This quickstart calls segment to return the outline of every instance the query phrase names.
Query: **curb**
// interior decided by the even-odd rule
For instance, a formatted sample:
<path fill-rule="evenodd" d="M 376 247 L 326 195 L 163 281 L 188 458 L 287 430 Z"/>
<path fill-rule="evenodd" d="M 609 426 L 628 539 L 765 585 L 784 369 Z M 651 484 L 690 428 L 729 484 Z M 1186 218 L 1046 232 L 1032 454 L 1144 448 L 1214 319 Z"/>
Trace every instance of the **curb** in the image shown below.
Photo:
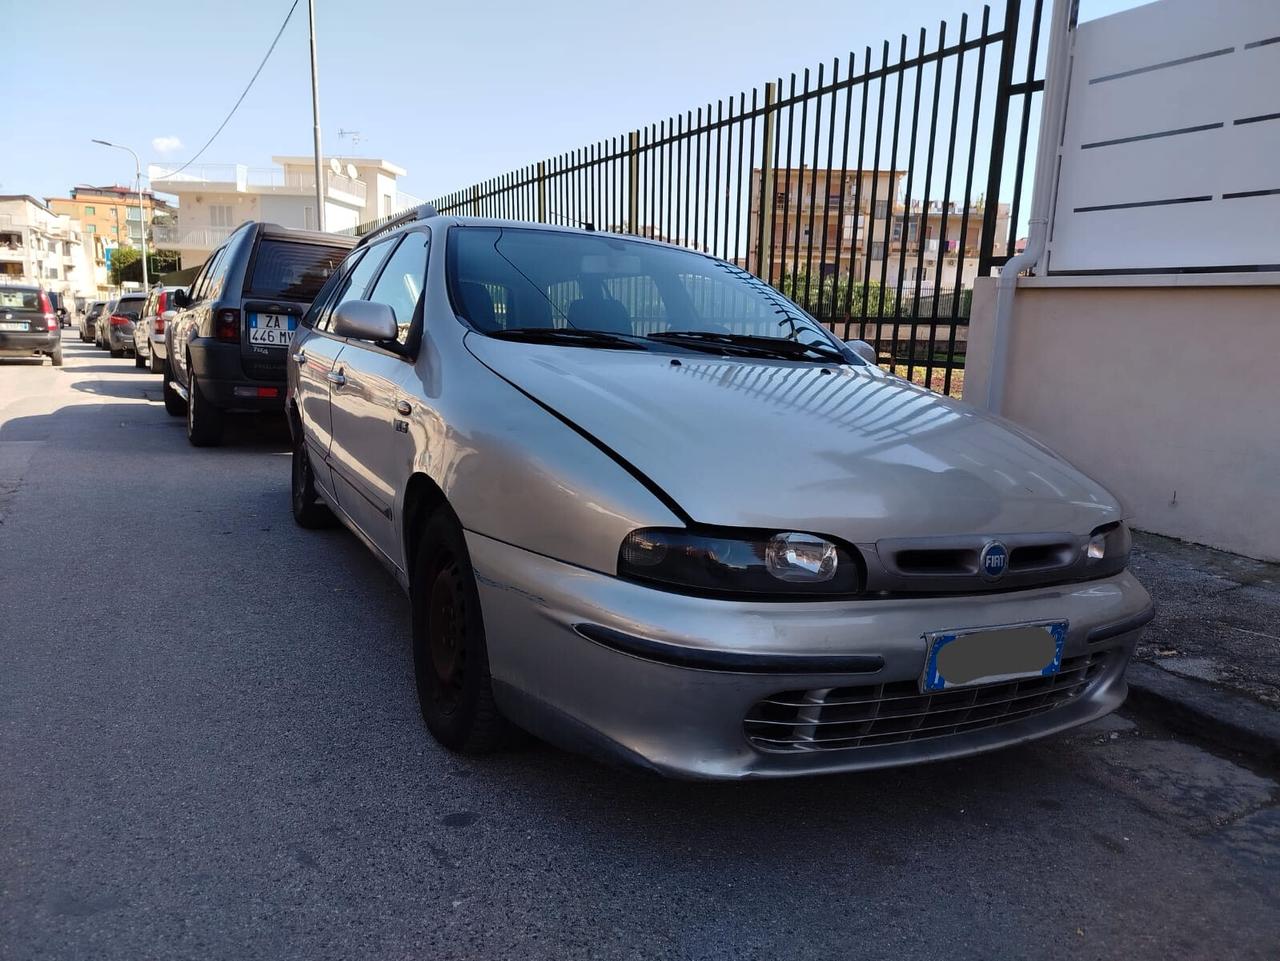
<path fill-rule="evenodd" d="M 1226 693 L 1205 683 L 1181 677 L 1147 663 L 1133 662 L 1125 675 L 1129 686 L 1127 705 L 1152 715 L 1174 730 L 1210 741 L 1225 748 L 1242 753 L 1272 768 L 1280 769 L 1280 713 L 1243 696 Z"/>

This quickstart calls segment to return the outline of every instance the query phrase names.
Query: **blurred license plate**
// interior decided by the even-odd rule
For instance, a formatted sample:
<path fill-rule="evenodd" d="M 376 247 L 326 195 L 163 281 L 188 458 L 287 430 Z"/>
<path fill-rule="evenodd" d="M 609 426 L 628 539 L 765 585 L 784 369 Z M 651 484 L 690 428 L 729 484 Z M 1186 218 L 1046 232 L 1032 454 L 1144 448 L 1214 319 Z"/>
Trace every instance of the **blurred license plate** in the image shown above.
<path fill-rule="evenodd" d="M 1055 675 L 1060 669 L 1068 622 L 1054 622 L 940 632 L 925 635 L 929 643 L 925 667 L 920 684 L 921 690 L 926 692 L 1005 681 L 1018 678 Z"/>
<path fill-rule="evenodd" d="M 27 322 L 5 321 L 0 321 L 0 330 L 5 331 L 26 331 L 28 328 Z"/>
<path fill-rule="evenodd" d="M 249 315 L 249 343 L 262 346 L 287 347 L 297 323 L 296 318 L 286 314 L 254 313 Z"/>

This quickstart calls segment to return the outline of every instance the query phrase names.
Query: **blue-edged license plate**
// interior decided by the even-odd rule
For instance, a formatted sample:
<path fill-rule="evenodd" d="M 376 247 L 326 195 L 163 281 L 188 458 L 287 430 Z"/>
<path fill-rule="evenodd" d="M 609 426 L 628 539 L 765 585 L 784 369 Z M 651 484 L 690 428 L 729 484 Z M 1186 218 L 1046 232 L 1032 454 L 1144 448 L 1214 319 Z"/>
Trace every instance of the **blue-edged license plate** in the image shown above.
<path fill-rule="evenodd" d="M 287 314 L 265 313 L 250 313 L 248 320 L 249 343 L 256 346 L 287 347 L 297 324 L 297 318 Z"/>
<path fill-rule="evenodd" d="M 927 657 L 920 684 L 923 693 L 953 688 L 1000 682 L 1027 677 L 1055 675 L 1060 669 L 1068 625 L 1067 621 L 1050 622 L 938 632 L 925 635 L 928 645 Z"/>

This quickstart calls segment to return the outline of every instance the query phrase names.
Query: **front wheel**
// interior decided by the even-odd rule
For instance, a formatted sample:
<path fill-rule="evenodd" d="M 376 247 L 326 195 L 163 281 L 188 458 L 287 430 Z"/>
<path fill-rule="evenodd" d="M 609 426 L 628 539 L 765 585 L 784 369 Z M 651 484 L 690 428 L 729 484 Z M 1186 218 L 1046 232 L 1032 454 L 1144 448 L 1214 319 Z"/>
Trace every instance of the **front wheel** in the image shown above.
<path fill-rule="evenodd" d="M 291 490 L 291 506 L 293 518 L 298 525 L 307 529 L 316 529 L 331 526 L 334 518 L 327 506 L 320 500 L 315 487 L 314 476 L 305 442 L 299 428 L 299 435 L 294 444 L 292 455 Z"/>
<path fill-rule="evenodd" d="M 134 356 L 135 368 L 141 369 L 147 366 L 145 358 L 139 353 L 135 352 Z"/>
<path fill-rule="evenodd" d="M 187 437 L 192 446 L 199 447 L 217 446 L 221 442 L 222 430 L 223 412 L 203 397 L 195 374 L 188 363 L 189 377 L 187 412 Z"/>
<path fill-rule="evenodd" d="M 479 595 L 461 527 L 446 509 L 438 510 L 428 522 L 414 572 L 411 595 L 414 663 L 419 703 L 424 722 L 437 741 L 452 751 L 468 754 L 489 753 L 510 742 L 514 729 L 498 710 L 493 695 Z"/>
<path fill-rule="evenodd" d="M 153 351 L 149 357 L 149 365 L 150 373 L 155 374 L 160 374 L 164 373 L 165 365 L 163 361 L 159 359 Z"/>
<path fill-rule="evenodd" d="M 116 359 L 121 358 L 125 355 L 125 350 L 121 349 L 109 348 L 109 352 L 111 357 Z"/>

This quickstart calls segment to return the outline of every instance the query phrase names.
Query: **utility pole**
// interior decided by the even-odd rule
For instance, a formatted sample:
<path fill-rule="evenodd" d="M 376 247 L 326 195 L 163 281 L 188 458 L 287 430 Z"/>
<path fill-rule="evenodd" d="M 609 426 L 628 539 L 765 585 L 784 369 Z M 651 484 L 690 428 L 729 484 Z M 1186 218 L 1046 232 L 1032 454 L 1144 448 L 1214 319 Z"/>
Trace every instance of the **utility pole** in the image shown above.
<path fill-rule="evenodd" d="M 142 287 L 144 292 L 149 291 L 149 277 L 147 261 L 146 223 L 140 167 L 140 161 L 137 153 L 128 147 L 98 139 L 92 139 L 93 143 L 124 150 L 131 154 L 135 161 L 135 180 L 137 191 L 139 209 L 142 263 Z"/>
<path fill-rule="evenodd" d="M 317 226 L 320 231 L 325 231 L 324 200 L 324 189 L 322 177 L 321 134 L 319 115 L 318 76 L 315 19 L 315 0 L 308 0 L 311 74 L 313 111 L 314 163 L 316 186 L 316 202 Z"/>

